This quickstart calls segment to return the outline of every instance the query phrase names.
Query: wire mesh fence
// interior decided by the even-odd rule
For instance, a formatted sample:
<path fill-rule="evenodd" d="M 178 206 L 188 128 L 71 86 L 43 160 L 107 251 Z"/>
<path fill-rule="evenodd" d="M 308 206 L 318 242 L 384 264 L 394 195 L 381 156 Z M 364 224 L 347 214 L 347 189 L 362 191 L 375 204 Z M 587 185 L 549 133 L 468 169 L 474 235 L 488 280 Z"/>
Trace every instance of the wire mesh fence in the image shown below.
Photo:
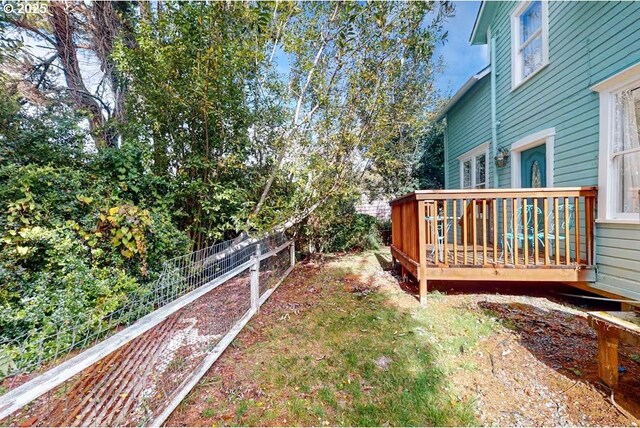
<path fill-rule="evenodd" d="M 55 352 L 47 354 L 44 346 L 29 359 L 16 358 L 12 371 L 1 383 L 7 393 L 0 397 L 0 412 L 2 425 L 20 424 L 56 426 L 105 425 L 136 425 L 149 424 L 177 404 L 197 372 L 203 374 L 203 364 L 207 364 L 228 345 L 230 334 L 234 336 L 253 314 L 259 302 L 253 300 L 252 287 L 256 295 L 268 297 L 267 293 L 280 283 L 292 268 L 292 244 L 282 233 L 236 243 L 226 243 L 168 261 L 159 280 L 150 286 L 146 292 L 132 296 L 129 304 L 102 320 L 100 332 L 84 333 L 81 328 L 50 336 L 43 336 L 42 342 L 58 340 L 65 334 L 72 336 L 55 345 Z M 1 351 L 14 356 L 20 349 L 20 339 L 2 342 Z M 86 366 L 71 375 L 65 366 L 77 360 Z M 79 355 L 79 350 L 93 343 L 98 343 Z M 97 352 L 99 357 L 81 359 Z M 251 267 L 258 269 L 254 281 Z"/>
<path fill-rule="evenodd" d="M 291 255 L 289 251 L 281 251 L 270 257 L 261 260 L 260 263 L 259 293 L 261 297 L 269 290 L 274 288 L 281 279 L 285 276 L 286 272 L 291 266 Z"/>

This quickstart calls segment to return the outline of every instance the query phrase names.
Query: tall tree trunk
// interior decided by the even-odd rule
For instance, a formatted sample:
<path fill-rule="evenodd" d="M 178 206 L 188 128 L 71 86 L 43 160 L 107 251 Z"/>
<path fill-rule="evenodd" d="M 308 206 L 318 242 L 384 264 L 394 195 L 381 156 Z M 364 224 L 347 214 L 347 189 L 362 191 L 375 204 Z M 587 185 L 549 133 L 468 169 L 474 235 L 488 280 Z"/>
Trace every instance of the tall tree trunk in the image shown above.
<path fill-rule="evenodd" d="M 49 6 L 51 24 L 53 32 L 55 49 L 61 62 L 66 83 L 71 94 L 71 98 L 76 108 L 83 111 L 88 115 L 90 130 L 95 140 L 96 146 L 99 149 L 110 146 L 114 143 L 112 138 L 105 128 L 105 119 L 102 113 L 100 105 L 96 99 L 86 88 L 80 70 L 77 54 L 77 49 L 74 42 L 74 34 L 76 29 L 69 13 L 69 3 L 58 1 L 52 1 Z"/>

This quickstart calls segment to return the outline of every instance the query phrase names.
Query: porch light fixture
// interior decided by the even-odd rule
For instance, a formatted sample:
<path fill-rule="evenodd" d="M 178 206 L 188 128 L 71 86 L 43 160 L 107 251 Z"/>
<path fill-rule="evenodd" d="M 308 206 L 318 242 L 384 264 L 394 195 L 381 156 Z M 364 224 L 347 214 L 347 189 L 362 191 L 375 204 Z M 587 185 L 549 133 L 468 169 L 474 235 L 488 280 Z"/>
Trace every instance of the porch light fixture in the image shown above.
<path fill-rule="evenodd" d="M 498 148 L 497 150 L 497 154 L 494 159 L 495 161 L 495 165 L 500 168 L 505 166 L 508 158 L 509 156 L 509 151 L 505 148 Z"/>

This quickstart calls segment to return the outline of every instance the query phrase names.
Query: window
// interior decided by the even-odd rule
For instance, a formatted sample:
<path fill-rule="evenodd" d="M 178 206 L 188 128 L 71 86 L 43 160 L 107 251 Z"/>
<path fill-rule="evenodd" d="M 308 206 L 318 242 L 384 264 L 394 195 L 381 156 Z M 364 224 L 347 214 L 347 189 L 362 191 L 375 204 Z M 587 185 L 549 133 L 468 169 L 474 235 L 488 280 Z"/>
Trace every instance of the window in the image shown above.
<path fill-rule="evenodd" d="M 463 189 L 479 188 L 487 188 L 488 180 L 488 175 L 486 170 L 487 166 L 488 153 L 489 143 L 485 143 L 459 157 L 460 165 L 461 184 Z"/>
<path fill-rule="evenodd" d="M 592 88 L 600 93 L 600 138 L 599 171 L 599 221 L 631 222 L 638 223 L 640 218 L 640 63 L 596 85 Z"/>
<path fill-rule="evenodd" d="M 616 214 L 633 214 L 636 218 L 640 212 L 638 194 L 640 188 L 640 87 L 615 93 L 614 110 L 614 130 L 612 144 L 611 160 L 615 177 L 611 177 L 618 182 L 613 186 L 618 194 L 614 196 Z"/>
<path fill-rule="evenodd" d="M 519 3 L 514 10 L 511 17 L 512 47 L 512 88 L 514 89 L 548 64 L 548 1 L 531 1 Z"/>

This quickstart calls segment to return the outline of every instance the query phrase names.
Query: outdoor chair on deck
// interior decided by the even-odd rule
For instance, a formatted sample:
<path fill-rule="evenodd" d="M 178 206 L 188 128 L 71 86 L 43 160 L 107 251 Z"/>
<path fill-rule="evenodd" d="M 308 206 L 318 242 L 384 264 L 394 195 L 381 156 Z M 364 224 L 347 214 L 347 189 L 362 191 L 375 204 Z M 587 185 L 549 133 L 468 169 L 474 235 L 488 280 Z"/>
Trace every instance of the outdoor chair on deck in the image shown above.
<path fill-rule="evenodd" d="M 437 244 L 439 257 L 440 261 L 443 262 L 445 257 L 448 257 L 444 253 L 444 241 L 448 236 L 453 222 L 457 218 L 452 216 L 444 217 L 440 208 L 436 216 L 426 216 L 425 218 L 430 226 L 428 227 L 435 228 L 435 232 L 434 235 L 437 242 L 434 242 L 431 251 L 431 255 L 434 256 Z"/>
<path fill-rule="evenodd" d="M 509 222 L 509 231 L 505 236 L 508 250 L 514 265 L 516 262 L 514 252 L 514 240 L 519 249 L 523 247 L 525 237 L 524 236 L 525 226 L 527 231 L 527 238 L 530 248 L 533 248 L 534 239 L 536 239 L 534 225 L 534 208 L 533 204 L 525 203 L 526 211 L 522 205 L 516 209 L 515 216 L 513 213 Z M 543 211 L 537 206 L 537 218 L 539 219 L 543 218 Z M 537 237 L 539 240 L 545 237 L 539 233 Z M 504 259 L 504 247 L 503 249 L 501 258 L 506 262 Z M 526 214 L 526 226 L 524 223 L 524 214 Z M 516 224 L 516 230 L 514 230 L 514 219 Z"/>
<path fill-rule="evenodd" d="M 569 245 L 566 241 L 567 232 L 575 228 L 575 212 L 574 205 L 569 203 L 570 204 L 563 204 L 558 206 L 558 224 L 557 237 L 560 244 Z M 556 251 L 556 239 L 555 218 L 554 211 L 551 209 L 547 216 L 549 226 L 549 230 L 547 234 L 547 240 L 551 251 Z M 545 234 L 544 231 L 538 232 L 538 239 L 544 247 Z M 568 262 L 572 261 L 571 248 L 569 255 L 570 259 Z M 565 218 L 565 206 L 568 214 Z"/>

